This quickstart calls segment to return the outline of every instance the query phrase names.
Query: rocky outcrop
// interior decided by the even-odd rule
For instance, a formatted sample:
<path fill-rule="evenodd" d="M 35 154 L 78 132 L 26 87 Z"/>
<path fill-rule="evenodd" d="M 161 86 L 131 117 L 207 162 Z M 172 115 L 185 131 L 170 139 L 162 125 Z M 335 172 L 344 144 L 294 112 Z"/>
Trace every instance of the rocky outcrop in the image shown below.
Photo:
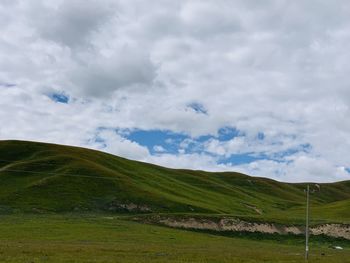
<path fill-rule="evenodd" d="M 333 237 L 337 237 L 348 239 L 350 240 L 350 225 L 338 224 L 323 224 L 321 225 L 315 226 L 311 228 L 311 234 L 316 235 L 320 235 L 322 234 Z"/>
<path fill-rule="evenodd" d="M 255 232 L 269 234 L 293 234 L 298 235 L 304 233 L 305 229 L 303 226 L 289 225 L 283 225 L 270 223 L 256 222 L 249 222 L 238 219 L 226 218 L 222 218 L 217 220 L 192 218 L 159 218 L 158 223 L 175 228 L 179 228 L 203 230 L 223 231 L 242 232 Z M 309 232 L 314 235 L 325 235 L 333 237 L 349 239 L 350 241 L 350 225 L 334 224 L 324 224 L 311 227 Z"/>

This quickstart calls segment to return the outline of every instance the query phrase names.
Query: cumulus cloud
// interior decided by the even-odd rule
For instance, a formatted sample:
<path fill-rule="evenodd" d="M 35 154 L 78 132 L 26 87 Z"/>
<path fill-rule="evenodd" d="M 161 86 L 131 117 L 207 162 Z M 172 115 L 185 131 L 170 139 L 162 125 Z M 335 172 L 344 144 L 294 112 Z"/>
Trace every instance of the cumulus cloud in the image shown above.
<path fill-rule="evenodd" d="M 38 1 L 34 3 L 27 3 L 28 7 L 28 20 L 42 37 L 72 48 L 80 46 L 89 43 L 89 39 L 93 33 L 100 30 L 104 23 L 107 23 L 117 9 L 113 2 L 106 0 L 101 1 L 89 0 L 75 0 L 71 1 L 65 0 L 53 2 L 47 1 Z"/>
<path fill-rule="evenodd" d="M 322 158 L 310 156 L 294 156 L 290 162 L 279 162 L 271 160 L 261 160 L 252 162 L 248 164 L 244 164 L 230 167 L 243 173 L 250 174 L 256 176 L 270 177 L 270 178 L 281 181 L 294 182 L 314 182 L 337 181 L 348 180 L 350 174 L 342 167 L 337 167 L 330 162 Z"/>
<path fill-rule="evenodd" d="M 79 65 L 69 73 L 71 76 L 71 80 L 76 89 L 80 91 L 80 94 L 95 97 L 105 97 L 117 90 L 128 88 L 141 89 L 150 87 L 155 77 L 156 68 L 151 62 L 148 54 L 143 52 L 141 46 L 133 47 L 124 46 L 118 50 L 114 50 L 113 54 L 101 55 L 94 57 L 92 61 L 90 61 L 91 57 L 85 60 L 83 65 Z"/>
<path fill-rule="evenodd" d="M 113 154 L 125 157 L 131 159 L 139 160 L 143 160 L 149 156 L 149 152 L 147 148 L 140 145 L 134 142 L 124 138 L 115 131 L 111 130 L 101 130 L 97 135 L 97 136 L 90 146 Z"/>
<path fill-rule="evenodd" d="M 348 48 L 350 36 L 349 2 L 344 0 L 303 2 L 239 0 L 235 1 L 162 1 L 118 0 L 30 1 L 19 0 L 0 2 L 0 121 L 7 124 L 0 127 L 0 138 L 38 140 L 98 148 L 134 159 L 145 160 L 173 167 L 183 167 L 216 170 L 241 170 L 252 174 L 293 181 L 310 180 L 329 181 L 347 178 L 350 164 L 347 154 L 350 144 L 350 124 L 348 120 L 350 103 L 349 81 L 350 55 Z M 151 150 L 125 138 L 123 134 L 103 134 L 106 146 L 91 143 L 101 127 L 109 130 L 136 129 L 150 130 L 159 129 L 187 135 L 192 141 L 183 142 L 175 154 L 158 151 L 152 155 Z M 245 154 L 266 158 L 237 165 L 219 162 L 235 154 Z M 217 132 L 224 127 L 235 127 L 241 134 L 227 140 L 220 140 Z M 68 103 L 55 103 L 47 94 L 64 94 L 69 97 Z M 188 147 L 196 143 L 196 152 L 191 152 Z"/>
<path fill-rule="evenodd" d="M 155 145 L 153 148 L 154 151 L 157 152 L 165 152 L 166 151 L 163 146 L 159 145 Z"/>
<path fill-rule="evenodd" d="M 178 154 L 168 154 L 164 153 L 166 154 L 161 154 L 150 156 L 145 160 L 152 163 L 172 168 L 184 168 L 198 170 L 216 171 L 218 170 L 222 171 L 226 170 L 216 165 L 216 160 L 207 155 L 201 154 L 184 154 L 186 153 Z"/>

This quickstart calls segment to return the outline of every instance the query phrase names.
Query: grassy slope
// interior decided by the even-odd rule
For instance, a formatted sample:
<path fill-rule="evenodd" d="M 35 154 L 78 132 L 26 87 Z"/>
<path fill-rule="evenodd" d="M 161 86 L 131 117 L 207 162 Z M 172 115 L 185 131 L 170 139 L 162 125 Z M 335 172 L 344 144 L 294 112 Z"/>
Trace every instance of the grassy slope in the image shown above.
<path fill-rule="evenodd" d="M 305 185 L 301 184 L 287 184 L 263 178 L 258 178 L 232 172 L 220 173 L 211 173 L 202 171 L 180 170 L 170 169 L 149 164 L 133 161 L 96 151 L 81 148 L 39 143 L 19 141 L 0 141 L 0 212 L 16 210 L 25 211 L 41 210 L 55 212 L 65 212 L 74 210 L 107 211 L 115 203 L 133 203 L 150 207 L 153 212 L 172 213 L 195 213 L 211 215 L 224 214 L 282 222 L 299 222 L 303 219 L 305 196 L 303 192 Z M 313 219 L 319 221 L 350 222 L 350 212 L 348 208 L 350 203 L 350 181 L 331 184 L 321 184 L 321 191 L 312 194 L 312 209 L 315 213 Z M 261 209 L 264 213 L 260 216 L 251 206 Z"/>
<path fill-rule="evenodd" d="M 107 263 L 118 262 L 128 263 L 155 262 L 228 262 L 254 263 L 261 262 L 281 263 L 304 262 L 303 255 L 304 246 L 302 239 L 283 239 L 278 242 L 271 240 L 265 240 L 263 236 L 259 241 L 245 238 L 219 236 L 206 233 L 201 233 L 148 225 L 107 217 L 51 215 L 26 215 L 18 216 L 12 215 L 8 216 L 0 216 L 0 261 L 5 263 L 34 262 L 48 262 L 52 263 L 65 262 L 103 262 Z M 326 263 L 339 262 L 350 262 L 350 254 L 349 243 L 344 243 L 336 240 L 320 241 L 313 239 L 311 241 L 310 262 L 322 262 Z M 327 248 L 331 244 L 342 245 L 345 250 L 338 251 Z"/>

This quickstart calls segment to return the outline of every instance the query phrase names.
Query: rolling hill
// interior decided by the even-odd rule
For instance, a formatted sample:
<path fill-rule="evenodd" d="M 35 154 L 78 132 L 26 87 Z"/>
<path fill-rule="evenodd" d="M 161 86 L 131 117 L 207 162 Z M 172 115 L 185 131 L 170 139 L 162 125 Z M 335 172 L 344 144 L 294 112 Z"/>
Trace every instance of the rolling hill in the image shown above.
<path fill-rule="evenodd" d="M 126 159 L 101 152 L 82 148 L 43 143 L 20 141 L 0 141 L 0 213 L 25 212 L 56 213 L 79 212 L 110 213 L 150 213 L 222 216 L 233 216 L 279 222 L 300 222 L 304 219 L 305 203 L 304 184 L 295 184 L 278 182 L 270 179 L 253 177 L 234 172 L 214 173 L 202 171 L 171 169 Z M 315 191 L 311 197 L 311 208 L 313 222 L 350 222 L 350 181 L 320 185 L 320 191 Z"/>

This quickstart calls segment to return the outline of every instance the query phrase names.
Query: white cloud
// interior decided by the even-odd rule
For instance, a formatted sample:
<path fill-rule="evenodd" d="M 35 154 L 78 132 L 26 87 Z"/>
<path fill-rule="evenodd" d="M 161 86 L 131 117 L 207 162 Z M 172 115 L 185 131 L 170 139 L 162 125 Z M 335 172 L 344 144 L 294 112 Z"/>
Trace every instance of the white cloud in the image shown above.
<path fill-rule="evenodd" d="M 342 167 L 337 167 L 333 164 L 325 159 L 302 155 L 293 157 L 293 161 L 287 163 L 283 162 L 284 163 L 270 160 L 263 160 L 255 161 L 251 163 L 234 166 L 232 168 L 243 173 L 259 176 L 269 177 L 276 180 L 291 182 L 319 182 L 349 180 L 349 173 Z"/>
<path fill-rule="evenodd" d="M 125 46 L 117 50 L 113 50 L 113 53 L 104 55 L 102 54 L 92 58 L 90 56 L 83 60 L 84 65 L 78 65 L 68 74 L 71 76 L 71 80 L 76 89 L 80 91 L 80 95 L 88 95 L 92 97 L 102 97 L 104 98 L 115 91 L 125 88 L 148 88 L 151 86 L 156 74 L 156 68 L 151 62 L 148 54 L 142 52 L 142 46 L 131 47 Z"/>
<path fill-rule="evenodd" d="M 160 145 L 155 145 L 153 148 L 154 151 L 159 153 L 166 152 L 166 149 Z"/>
<path fill-rule="evenodd" d="M 0 127 L 0 139 L 28 139 L 93 147 L 89 143 L 100 127 L 127 129 L 164 129 L 188 134 L 194 137 L 210 134 L 216 136 L 218 129 L 228 126 L 236 127 L 243 135 L 227 142 L 211 139 L 198 146 L 211 154 L 185 155 L 185 142 L 178 155 L 160 154 L 151 157 L 144 147 L 115 135 L 106 135 L 109 151 L 136 159 L 148 160 L 170 166 L 209 169 L 243 169 L 250 173 L 286 180 L 313 179 L 323 181 L 345 179 L 350 162 L 347 155 L 350 144 L 350 124 L 348 120 L 350 103 L 350 54 L 348 47 L 350 36 L 349 2 L 344 0 L 303 2 L 238 0 L 234 1 L 189 1 L 91 0 L 27 1 L 1 1 L 0 9 L 0 83 L 11 83 L 17 86 L 0 85 L 0 122 L 7 124 Z M 307 152 L 303 151 L 288 163 L 285 156 L 279 162 L 270 160 L 258 161 L 238 167 L 218 165 L 216 158 L 239 153 L 265 154 L 270 157 L 291 149 L 300 149 L 301 145 L 311 145 Z M 63 91 L 71 97 L 69 104 L 54 103 L 45 94 Z M 193 101 L 205 107 L 206 114 L 198 114 L 187 107 Z M 257 133 L 264 133 L 265 137 L 262 141 L 256 138 Z"/>
<path fill-rule="evenodd" d="M 247 143 L 243 137 L 236 137 L 231 140 L 223 142 L 217 139 L 212 139 L 207 141 L 205 148 L 206 151 L 212 153 L 223 156 L 228 157 L 233 154 L 237 154 L 242 153 L 243 149 L 246 148 L 246 143 Z"/>
<path fill-rule="evenodd" d="M 118 134 L 114 131 L 110 130 L 104 130 L 100 132 L 97 135 L 101 142 L 97 141 L 91 143 L 90 147 L 92 147 L 117 155 L 136 160 L 143 160 L 149 156 L 149 152 L 147 148 L 140 145 L 136 143 L 124 138 Z"/>
<path fill-rule="evenodd" d="M 93 33 L 99 31 L 102 26 L 111 18 L 117 9 L 117 6 L 110 1 L 106 0 L 99 1 L 93 0 L 62 0 L 58 1 L 39 1 L 32 3 L 26 3 L 28 10 L 28 20 L 43 38 L 54 41 L 72 48 L 80 46 L 89 43 L 89 39 Z"/>
<path fill-rule="evenodd" d="M 165 154 L 160 154 L 153 156 L 149 156 L 145 161 L 164 166 L 172 168 L 184 168 L 198 170 L 207 170 L 211 171 L 216 170 L 224 170 L 216 165 L 216 160 L 210 156 L 199 154 L 184 154 L 186 153 L 178 154 L 169 154 L 163 153 Z"/>

